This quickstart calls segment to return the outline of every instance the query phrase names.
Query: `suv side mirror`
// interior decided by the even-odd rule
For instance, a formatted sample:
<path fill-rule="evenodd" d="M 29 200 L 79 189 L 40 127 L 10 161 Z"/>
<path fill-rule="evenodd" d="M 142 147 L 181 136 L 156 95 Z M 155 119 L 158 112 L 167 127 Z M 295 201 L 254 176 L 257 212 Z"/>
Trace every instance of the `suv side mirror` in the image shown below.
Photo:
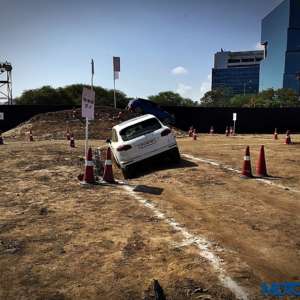
<path fill-rule="evenodd" d="M 106 139 L 106 143 L 111 143 L 111 139 L 107 138 L 109 139 Z"/>

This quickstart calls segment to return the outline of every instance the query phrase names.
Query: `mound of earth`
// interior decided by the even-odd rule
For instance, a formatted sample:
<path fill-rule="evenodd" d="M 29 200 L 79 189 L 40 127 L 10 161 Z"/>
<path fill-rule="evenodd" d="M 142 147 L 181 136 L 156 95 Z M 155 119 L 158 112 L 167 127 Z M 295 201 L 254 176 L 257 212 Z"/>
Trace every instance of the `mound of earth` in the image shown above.
<path fill-rule="evenodd" d="M 85 120 L 81 116 L 81 108 L 74 110 L 68 110 L 38 114 L 33 117 L 29 120 L 10 130 L 4 133 L 4 139 L 24 140 L 28 140 L 30 129 L 32 133 L 35 140 L 65 139 L 66 137 L 67 129 L 71 133 L 73 133 L 76 139 L 85 139 Z M 111 107 L 95 107 L 95 119 L 89 122 L 89 138 L 94 139 L 105 139 L 110 137 L 112 127 L 122 122 L 135 117 L 139 115 L 139 114 L 120 109 L 115 109 Z M 177 137 L 184 137 L 185 133 L 176 128 L 172 128 Z"/>
<path fill-rule="evenodd" d="M 78 109 L 44 113 L 36 115 L 26 122 L 21 124 L 15 128 L 4 133 L 4 138 L 19 140 L 28 140 L 29 130 L 31 130 L 35 140 L 65 139 L 68 128 L 70 133 L 73 133 L 76 139 L 84 139 L 85 135 L 85 120 L 81 116 L 81 110 L 79 107 Z M 95 107 L 95 119 L 89 122 L 89 137 L 93 139 L 105 139 L 111 136 L 111 130 L 113 126 L 121 122 L 138 116 L 138 114 L 127 111 L 128 110 L 115 109 L 111 107 Z"/>

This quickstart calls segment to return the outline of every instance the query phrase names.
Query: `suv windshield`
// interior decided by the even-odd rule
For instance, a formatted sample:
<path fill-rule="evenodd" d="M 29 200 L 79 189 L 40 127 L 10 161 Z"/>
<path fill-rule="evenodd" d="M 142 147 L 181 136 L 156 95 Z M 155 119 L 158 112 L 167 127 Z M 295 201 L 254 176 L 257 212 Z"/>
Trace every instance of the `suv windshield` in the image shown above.
<path fill-rule="evenodd" d="M 124 142 L 138 137 L 154 131 L 161 128 L 161 124 L 154 118 L 152 118 L 136 124 L 135 124 L 121 130 L 120 133 L 121 136 Z"/>

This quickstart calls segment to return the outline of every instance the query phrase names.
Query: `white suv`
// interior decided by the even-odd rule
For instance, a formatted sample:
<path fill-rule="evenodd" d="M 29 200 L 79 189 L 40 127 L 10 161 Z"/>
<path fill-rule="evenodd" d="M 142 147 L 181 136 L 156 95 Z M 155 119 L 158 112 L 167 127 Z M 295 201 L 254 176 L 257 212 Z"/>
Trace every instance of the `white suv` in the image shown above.
<path fill-rule="evenodd" d="M 125 178 L 130 178 L 133 174 L 133 164 L 154 156 L 164 153 L 167 153 L 174 162 L 180 162 L 180 156 L 175 137 L 169 128 L 161 123 L 156 117 L 150 114 L 148 114 L 132 119 L 128 120 L 113 127 L 112 130 L 112 136 L 111 140 L 107 140 L 110 144 L 113 155 L 117 164 L 121 168 Z"/>

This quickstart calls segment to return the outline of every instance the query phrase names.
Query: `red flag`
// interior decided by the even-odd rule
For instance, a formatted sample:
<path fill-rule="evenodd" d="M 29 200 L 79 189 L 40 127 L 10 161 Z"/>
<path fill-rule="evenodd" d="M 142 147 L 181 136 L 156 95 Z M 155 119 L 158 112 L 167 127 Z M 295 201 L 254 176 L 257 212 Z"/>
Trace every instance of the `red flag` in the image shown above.
<path fill-rule="evenodd" d="M 113 67 L 114 75 L 114 79 L 119 79 L 120 65 L 120 57 L 113 57 Z"/>
<path fill-rule="evenodd" d="M 113 68 L 114 72 L 120 72 L 120 57 L 113 57 Z"/>

